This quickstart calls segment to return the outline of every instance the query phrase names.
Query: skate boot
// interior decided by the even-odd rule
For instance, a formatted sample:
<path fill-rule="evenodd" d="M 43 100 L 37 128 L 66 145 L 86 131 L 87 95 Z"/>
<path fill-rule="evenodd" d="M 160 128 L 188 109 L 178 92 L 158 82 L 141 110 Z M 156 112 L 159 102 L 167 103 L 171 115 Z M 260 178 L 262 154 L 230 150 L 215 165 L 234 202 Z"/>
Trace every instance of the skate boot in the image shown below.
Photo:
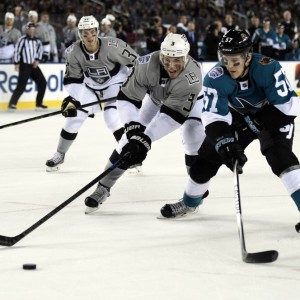
<path fill-rule="evenodd" d="M 166 218 L 174 218 L 186 215 L 186 214 L 190 214 L 195 213 L 198 211 L 198 207 L 202 204 L 203 200 L 203 199 L 207 197 L 209 193 L 207 190 L 202 197 L 200 204 L 194 207 L 190 207 L 186 205 L 183 201 L 183 199 L 180 199 L 180 201 L 176 203 L 164 205 L 161 209 L 161 215 Z"/>
<path fill-rule="evenodd" d="M 46 161 L 46 165 L 47 167 L 46 171 L 49 172 L 55 171 L 59 170 L 60 166 L 64 161 L 65 153 L 57 152 L 56 152 L 52 158 Z"/>
<path fill-rule="evenodd" d="M 89 214 L 95 211 L 99 208 L 99 205 L 103 203 L 106 199 L 106 198 L 110 196 L 110 188 L 108 188 L 104 186 L 99 183 L 95 191 L 89 196 L 85 199 L 85 201 L 86 209 L 85 214 Z"/>
<path fill-rule="evenodd" d="M 189 207 L 184 204 L 183 200 L 180 200 L 179 202 L 171 204 L 167 204 L 162 207 L 161 209 L 161 213 L 163 217 L 168 218 L 174 218 L 182 216 L 186 214 L 195 213 L 197 210 L 198 206 L 194 207 Z"/>

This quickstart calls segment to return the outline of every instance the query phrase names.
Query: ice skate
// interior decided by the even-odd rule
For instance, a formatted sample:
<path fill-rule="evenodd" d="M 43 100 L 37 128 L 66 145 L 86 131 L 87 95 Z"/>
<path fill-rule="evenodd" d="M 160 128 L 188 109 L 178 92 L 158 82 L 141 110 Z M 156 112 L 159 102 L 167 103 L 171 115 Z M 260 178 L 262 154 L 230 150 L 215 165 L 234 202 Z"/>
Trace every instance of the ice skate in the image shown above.
<path fill-rule="evenodd" d="M 46 171 L 49 172 L 58 171 L 60 169 L 60 165 L 64 162 L 65 153 L 57 152 L 56 152 L 52 158 L 46 161 L 46 165 L 47 167 Z"/>
<path fill-rule="evenodd" d="M 198 210 L 198 206 L 194 207 L 189 207 L 184 204 L 183 200 L 180 200 L 179 202 L 171 204 L 167 204 L 162 207 L 161 210 L 161 215 L 166 218 L 174 218 L 183 216 L 187 214 L 191 214 L 197 212 Z"/>
<path fill-rule="evenodd" d="M 176 203 L 164 205 L 161 209 L 161 215 L 165 218 L 174 218 L 184 216 L 184 215 L 196 213 L 198 211 L 198 207 L 203 203 L 203 199 L 207 197 L 208 197 L 209 193 L 208 189 L 203 195 L 201 201 L 198 205 L 194 207 L 190 207 L 186 205 L 183 201 L 183 199 L 180 199 L 180 201 Z"/>
<path fill-rule="evenodd" d="M 110 196 L 110 189 L 104 186 L 99 183 L 95 191 L 89 196 L 85 199 L 85 201 L 86 209 L 85 214 L 89 214 L 95 211 L 99 208 L 99 205 L 103 203 L 106 199 L 106 198 Z"/>

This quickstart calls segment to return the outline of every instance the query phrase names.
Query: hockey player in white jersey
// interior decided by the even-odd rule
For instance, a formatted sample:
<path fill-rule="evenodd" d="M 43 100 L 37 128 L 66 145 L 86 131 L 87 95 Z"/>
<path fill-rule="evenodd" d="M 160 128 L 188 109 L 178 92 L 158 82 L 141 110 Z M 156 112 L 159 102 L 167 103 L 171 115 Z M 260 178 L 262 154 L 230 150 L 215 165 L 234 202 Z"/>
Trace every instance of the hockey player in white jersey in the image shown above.
<path fill-rule="evenodd" d="M 14 47 L 17 43 L 18 40 L 21 36 L 21 32 L 17 29 L 13 27 L 14 23 L 14 14 L 9 12 L 8 11 L 5 15 L 4 20 L 5 20 L 5 24 L 0 26 L 0 63 L 13 63 L 14 61 Z"/>
<path fill-rule="evenodd" d="M 53 157 L 46 161 L 47 171 L 56 171 L 64 161 L 65 155 L 74 141 L 81 126 L 88 117 L 93 117 L 94 113 L 99 110 L 100 104 L 89 106 L 84 109 L 80 109 L 80 106 L 86 104 L 102 100 L 111 99 L 111 101 L 105 102 L 103 106 L 105 123 L 112 132 L 117 141 L 120 139 L 124 131 L 123 125 L 119 118 L 114 98 L 116 98 L 122 84 L 128 76 L 129 66 L 133 64 L 139 55 L 123 41 L 117 38 L 99 38 L 99 24 L 94 16 L 85 16 L 80 19 L 78 26 L 80 40 L 74 43 L 66 49 L 66 70 L 64 78 L 64 86 L 69 94 L 62 102 L 62 113 L 66 120 L 64 125 L 61 131 L 56 152 Z"/>
<path fill-rule="evenodd" d="M 201 92 L 202 82 L 202 74 L 198 63 L 189 56 L 189 43 L 184 35 L 169 33 L 161 44 L 161 50 L 139 58 L 134 67 L 134 71 L 123 85 L 118 96 L 117 104 L 121 119 L 125 125 L 125 133 L 113 152 L 107 164 L 106 169 L 128 152 L 130 156 L 123 164 L 114 170 L 100 181 L 94 193 L 85 199 L 86 213 L 90 213 L 96 210 L 106 199 L 110 194 L 110 189 L 130 166 L 143 162 L 151 148 L 151 143 L 163 137 L 184 125 L 187 128 L 182 130 L 186 156 L 187 168 L 193 155 L 195 155 L 205 136 L 200 120 L 202 108 L 202 96 Z"/>

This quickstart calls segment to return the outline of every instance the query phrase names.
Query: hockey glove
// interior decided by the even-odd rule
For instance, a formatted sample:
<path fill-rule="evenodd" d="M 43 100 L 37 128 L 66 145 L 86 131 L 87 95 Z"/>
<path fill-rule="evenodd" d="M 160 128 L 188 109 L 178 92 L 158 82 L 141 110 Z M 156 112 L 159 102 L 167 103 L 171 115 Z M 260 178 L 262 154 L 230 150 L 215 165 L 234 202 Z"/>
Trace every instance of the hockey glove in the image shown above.
<path fill-rule="evenodd" d="M 143 133 L 138 133 L 136 134 L 131 136 L 128 143 L 124 146 L 120 155 L 124 157 L 125 153 L 130 153 L 130 155 L 127 161 L 128 165 L 130 166 L 142 163 L 146 158 L 147 154 L 147 153 L 151 148 L 151 140 L 148 136 Z"/>
<path fill-rule="evenodd" d="M 65 98 L 62 103 L 61 108 L 62 115 L 67 118 L 68 117 L 76 117 L 77 115 L 77 109 L 80 108 L 81 105 L 79 101 L 75 100 L 73 97 L 69 96 Z"/>
<path fill-rule="evenodd" d="M 238 163 L 237 169 L 239 174 L 242 174 L 242 168 L 247 161 L 247 157 L 244 153 L 244 151 L 240 145 L 234 137 L 229 135 L 230 136 L 222 136 L 221 138 L 217 139 L 217 143 L 215 144 L 215 148 L 223 160 L 226 166 L 229 168 L 233 171 L 235 161 L 239 162 Z"/>
<path fill-rule="evenodd" d="M 248 114 L 250 115 L 245 115 L 243 116 L 244 120 L 246 123 L 247 127 L 250 131 L 256 135 L 258 135 L 262 129 L 262 126 L 252 115 Z"/>
<path fill-rule="evenodd" d="M 128 123 L 127 123 L 123 126 L 125 127 L 125 131 L 128 141 L 130 138 L 130 137 L 138 133 L 143 133 L 146 127 L 140 123 L 138 122 L 132 121 Z"/>

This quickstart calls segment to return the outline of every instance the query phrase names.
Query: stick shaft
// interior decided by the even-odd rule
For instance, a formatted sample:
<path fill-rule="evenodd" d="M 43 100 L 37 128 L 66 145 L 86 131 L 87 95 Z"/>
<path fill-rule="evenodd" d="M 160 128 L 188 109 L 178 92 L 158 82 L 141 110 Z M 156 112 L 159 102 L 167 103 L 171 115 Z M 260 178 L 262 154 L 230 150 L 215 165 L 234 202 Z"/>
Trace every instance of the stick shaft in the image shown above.
<path fill-rule="evenodd" d="M 11 246 L 15 244 L 44 223 L 53 216 L 65 207 L 76 199 L 96 183 L 99 181 L 111 172 L 116 168 L 123 163 L 123 161 L 127 158 L 129 154 L 127 153 L 111 166 L 81 189 L 72 196 L 50 212 L 31 226 L 20 234 L 14 237 L 12 237 L 4 236 L 0 235 L 0 245 L 3 246 Z"/>
<path fill-rule="evenodd" d="M 25 123 L 41 119 L 49 117 L 56 115 L 61 114 L 61 110 L 60 110 L 58 111 L 57 111 L 45 114 L 30 118 L 3 125 L 0 126 L 0 130 L 1 129 L 14 126 Z M 85 104 L 80 107 L 81 108 L 83 108 L 91 106 L 99 103 L 99 104 L 114 100 L 116 99 L 115 96 L 114 98 L 104 99 L 106 100 L 97 101 Z"/>

